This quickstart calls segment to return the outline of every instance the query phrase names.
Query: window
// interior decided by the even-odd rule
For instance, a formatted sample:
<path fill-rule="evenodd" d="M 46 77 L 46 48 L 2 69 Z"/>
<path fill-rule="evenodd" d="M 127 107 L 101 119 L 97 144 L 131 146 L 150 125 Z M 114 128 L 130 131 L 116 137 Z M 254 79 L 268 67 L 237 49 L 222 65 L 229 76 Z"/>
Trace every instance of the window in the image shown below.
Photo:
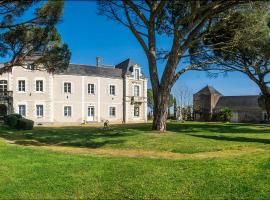
<path fill-rule="evenodd" d="M 64 116 L 67 117 L 71 117 L 72 113 L 71 114 L 72 110 L 71 112 L 71 106 L 65 106 L 64 109 Z"/>
<path fill-rule="evenodd" d="M 39 117 L 43 117 L 44 113 L 44 110 L 43 105 L 36 105 L 36 116 Z"/>
<path fill-rule="evenodd" d="M 26 116 L 26 105 L 19 105 L 18 108 L 19 114 L 24 117 Z"/>
<path fill-rule="evenodd" d="M 7 90 L 7 80 L 0 80 L 0 92 L 6 92 Z"/>
<path fill-rule="evenodd" d="M 36 83 L 36 91 L 41 92 L 43 92 L 43 80 L 37 80 Z"/>
<path fill-rule="evenodd" d="M 134 115 L 135 117 L 139 117 L 140 115 L 140 107 L 138 106 L 134 106 Z"/>
<path fill-rule="evenodd" d="M 140 95 L 139 92 L 140 94 L 139 87 L 138 85 L 134 85 L 134 96 L 140 96 Z"/>
<path fill-rule="evenodd" d="M 65 82 L 64 85 L 64 93 L 71 93 L 71 83 L 69 82 Z"/>
<path fill-rule="evenodd" d="M 95 89 L 94 84 L 88 84 L 88 94 L 94 94 L 95 93 Z"/>
<path fill-rule="evenodd" d="M 22 91 L 25 92 L 25 80 L 19 80 L 18 83 L 18 91 Z"/>
<path fill-rule="evenodd" d="M 110 117 L 115 117 L 116 115 L 116 108 L 114 107 L 110 107 L 109 109 L 109 113 Z"/>
<path fill-rule="evenodd" d="M 115 91 L 115 85 L 110 85 L 110 95 L 115 95 L 116 94 Z"/>
<path fill-rule="evenodd" d="M 135 69 L 135 79 L 139 80 L 139 69 Z"/>

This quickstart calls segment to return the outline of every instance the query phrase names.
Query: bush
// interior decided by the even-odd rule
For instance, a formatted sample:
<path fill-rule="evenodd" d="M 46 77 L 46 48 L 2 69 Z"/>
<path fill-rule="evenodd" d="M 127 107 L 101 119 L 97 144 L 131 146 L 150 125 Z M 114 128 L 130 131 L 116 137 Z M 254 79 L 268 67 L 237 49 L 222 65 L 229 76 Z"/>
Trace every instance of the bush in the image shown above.
<path fill-rule="evenodd" d="M 226 107 L 224 108 L 223 108 L 220 110 L 218 116 L 219 114 L 219 119 L 224 122 L 230 122 L 233 115 L 233 111 L 230 109 Z"/>
<path fill-rule="evenodd" d="M 16 128 L 20 130 L 29 130 L 33 129 L 34 121 L 28 119 L 22 118 L 17 120 Z"/>
<path fill-rule="evenodd" d="M 5 124 L 13 128 L 19 129 L 22 130 L 29 130 L 33 128 L 34 122 L 31 120 L 30 120 L 24 118 L 19 114 L 12 114 L 5 116 L 4 120 Z"/>
<path fill-rule="evenodd" d="M 6 124 L 11 127 L 15 127 L 19 118 L 20 119 L 23 117 L 19 114 L 11 114 L 6 116 L 5 116 L 4 120 L 5 124 Z"/>

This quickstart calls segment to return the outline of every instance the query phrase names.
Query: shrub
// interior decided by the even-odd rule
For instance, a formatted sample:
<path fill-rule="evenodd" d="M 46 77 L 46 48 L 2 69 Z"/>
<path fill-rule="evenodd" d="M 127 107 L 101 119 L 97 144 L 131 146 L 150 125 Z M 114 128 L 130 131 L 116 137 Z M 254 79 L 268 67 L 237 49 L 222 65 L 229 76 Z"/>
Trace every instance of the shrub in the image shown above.
<path fill-rule="evenodd" d="M 33 129 L 34 121 L 28 119 L 22 118 L 17 120 L 16 128 L 20 130 L 29 130 Z"/>
<path fill-rule="evenodd" d="M 224 122 L 230 122 L 233 115 L 233 111 L 229 108 L 225 107 L 226 108 L 223 108 L 220 110 L 218 116 L 219 114 L 219 119 Z"/>
<path fill-rule="evenodd" d="M 16 127 L 16 126 L 18 119 L 22 119 L 22 116 L 19 114 L 12 114 L 5 116 L 4 120 L 5 124 L 6 124 L 11 127 Z"/>

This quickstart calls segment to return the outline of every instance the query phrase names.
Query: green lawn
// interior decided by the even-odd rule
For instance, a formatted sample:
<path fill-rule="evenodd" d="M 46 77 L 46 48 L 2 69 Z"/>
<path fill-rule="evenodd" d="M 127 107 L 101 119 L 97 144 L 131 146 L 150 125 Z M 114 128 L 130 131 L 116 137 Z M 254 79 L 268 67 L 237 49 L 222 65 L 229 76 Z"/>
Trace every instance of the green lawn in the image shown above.
<path fill-rule="evenodd" d="M 211 123 L 168 123 L 168 133 L 162 134 L 150 130 L 151 124 L 146 124 L 115 126 L 110 130 L 104 130 L 100 128 L 82 127 L 48 128 L 36 128 L 30 131 L 20 131 L 12 130 L 2 127 L 0 131 L 0 199 L 31 199 L 35 198 L 50 199 L 76 198 L 91 199 L 142 199 L 232 199 L 236 198 L 247 199 L 270 199 L 270 125 L 227 124 Z M 141 151 L 143 156 L 131 158 L 127 156 L 105 154 L 101 156 L 92 152 L 80 154 L 79 149 L 112 152 L 128 152 Z M 190 155 L 186 158 L 153 158 L 148 156 L 148 151 L 159 153 L 174 153 L 174 155 Z M 72 153 L 55 151 L 54 147 L 60 148 L 67 147 L 72 149 Z M 230 154 L 230 150 L 237 150 L 239 154 Z M 200 158 L 193 156 L 199 153 L 204 156 Z M 217 157 L 207 157 L 209 152 Z M 42 147 L 47 145 L 47 149 Z"/>

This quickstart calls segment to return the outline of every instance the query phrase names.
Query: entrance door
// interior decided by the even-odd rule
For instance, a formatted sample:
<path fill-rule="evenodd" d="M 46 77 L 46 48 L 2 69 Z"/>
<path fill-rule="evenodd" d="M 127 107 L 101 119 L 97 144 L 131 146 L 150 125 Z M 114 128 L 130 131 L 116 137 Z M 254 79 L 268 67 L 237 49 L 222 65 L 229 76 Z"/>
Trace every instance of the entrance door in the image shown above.
<path fill-rule="evenodd" d="M 87 121 L 94 121 L 95 111 L 95 110 L 94 106 L 88 106 L 88 110 Z"/>

